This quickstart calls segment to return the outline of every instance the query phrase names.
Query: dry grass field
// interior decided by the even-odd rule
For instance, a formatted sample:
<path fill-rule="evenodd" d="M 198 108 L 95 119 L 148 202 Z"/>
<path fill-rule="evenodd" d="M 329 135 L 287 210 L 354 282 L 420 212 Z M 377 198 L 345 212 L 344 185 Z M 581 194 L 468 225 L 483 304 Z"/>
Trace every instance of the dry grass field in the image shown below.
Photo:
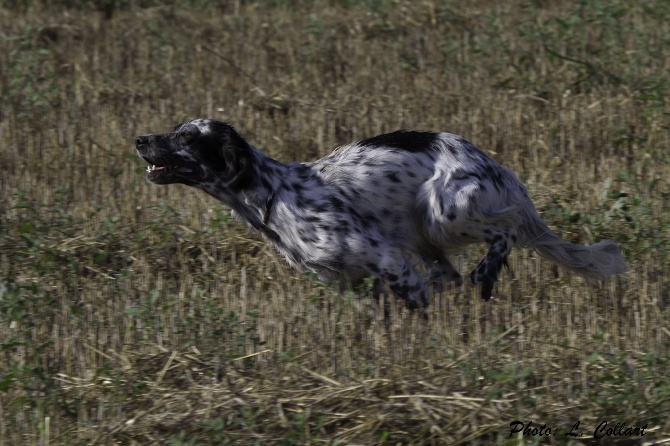
<path fill-rule="evenodd" d="M 657 444 L 670 437 L 670 5 L 663 1 L 323 0 L 105 0 L 0 0 L 0 445 L 321 445 L 590 444 L 603 435 L 602 444 Z M 167 131 L 181 121 L 201 116 L 230 120 L 252 144 L 281 161 L 315 160 L 341 144 L 399 128 L 448 131 L 464 136 L 519 174 L 544 219 L 563 237 L 578 244 L 612 239 L 622 246 L 631 272 L 595 286 L 563 272 L 530 251 L 515 250 L 491 302 L 483 302 L 470 284 L 434 295 L 428 324 L 395 303 L 388 325 L 366 293 L 338 295 L 332 288 L 289 268 L 280 256 L 229 215 L 229 209 L 199 191 L 178 185 L 160 187 L 146 183 L 132 143 L 137 134 Z M 463 274 L 472 270 L 484 252 L 482 245 L 453 259 Z M 511 433 L 518 420 L 531 430 Z"/>

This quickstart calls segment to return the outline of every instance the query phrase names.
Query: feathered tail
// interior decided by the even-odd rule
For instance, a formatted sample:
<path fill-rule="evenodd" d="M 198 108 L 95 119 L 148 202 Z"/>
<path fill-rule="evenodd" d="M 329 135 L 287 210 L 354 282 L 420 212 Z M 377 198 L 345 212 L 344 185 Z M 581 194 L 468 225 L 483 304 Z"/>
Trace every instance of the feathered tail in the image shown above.
<path fill-rule="evenodd" d="M 627 272 L 628 267 L 617 245 L 610 241 L 604 241 L 591 245 L 576 245 L 562 239 L 551 231 L 532 206 L 528 207 L 524 206 L 522 211 L 523 215 L 522 222 L 518 229 L 520 245 L 534 248 L 539 254 L 560 266 L 570 271 L 588 278 L 599 280 L 611 275 Z"/>

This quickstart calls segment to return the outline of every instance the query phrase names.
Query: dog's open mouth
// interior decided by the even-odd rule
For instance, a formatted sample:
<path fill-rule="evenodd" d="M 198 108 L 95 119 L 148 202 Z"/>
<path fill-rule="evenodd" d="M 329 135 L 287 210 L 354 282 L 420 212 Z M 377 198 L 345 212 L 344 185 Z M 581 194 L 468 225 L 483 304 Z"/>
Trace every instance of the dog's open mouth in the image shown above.
<path fill-rule="evenodd" d="M 155 164 L 148 160 L 144 160 L 150 163 L 150 166 L 147 166 L 145 176 L 147 180 L 153 183 L 159 183 L 161 184 L 177 182 L 182 182 L 186 179 L 190 179 L 194 172 L 193 168 L 187 166 L 177 165 L 161 165 Z"/>

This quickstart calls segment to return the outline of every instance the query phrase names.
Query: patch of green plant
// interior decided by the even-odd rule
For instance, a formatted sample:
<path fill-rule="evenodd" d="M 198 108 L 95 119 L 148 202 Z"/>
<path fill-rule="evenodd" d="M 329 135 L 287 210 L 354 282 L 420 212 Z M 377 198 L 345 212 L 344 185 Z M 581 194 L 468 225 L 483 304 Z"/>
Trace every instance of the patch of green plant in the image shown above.
<path fill-rule="evenodd" d="M 528 378 L 533 374 L 533 368 L 529 366 L 521 366 L 515 363 L 506 364 L 501 368 L 492 368 L 484 371 L 484 375 L 492 384 L 488 392 L 488 397 L 492 399 L 501 398 L 503 394 L 518 391 L 520 385 L 525 383 Z"/>
<path fill-rule="evenodd" d="M 664 70 L 660 64 L 663 59 L 661 55 L 670 43 L 670 37 L 664 36 L 650 44 L 646 27 L 651 22 L 661 24 L 670 18 L 669 8 L 624 1 L 594 1 L 580 0 L 549 14 L 542 3 L 530 2 L 525 5 L 525 13 L 516 15 L 513 24 L 498 11 L 490 10 L 478 17 L 476 24 L 477 39 L 473 44 L 471 62 L 475 66 L 480 61 L 488 61 L 494 83 L 500 87 L 512 88 L 546 99 L 569 90 L 573 93 L 590 91 L 606 85 L 626 85 L 639 93 L 636 99 L 657 108 L 667 94 L 667 76 L 658 76 Z M 561 72 L 563 90 L 550 92 L 548 88 L 556 72 Z M 458 63 L 458 45 L 452 44 L 444 48 L 446 54 L 454 54 L 449 63 Z M 520 49 L 518 41 L 525 41 L 529 44 Z M 456 21 L 454 26 L 466 26 Z"/>
<path fill-rule="evenodd" d="M 191 436 L 183 432 L 182 432 L 174 436 L 169 439 L 168 444 L 170 446 L 203 446 L 203 443 L 199 442 L 198 436 Z"/>
<path fill-rule="evenodd" d="M 314 442 L 318 442 L 321 436 L 320 431 L 323 426 L 323 421 L 322 417 L 312 415 L 311 411 L 309 408 L 301 412 L 296 412 L 291 415 L 289 422 L 291 426 L 288 432 L 284 434 L 280 444 L 285 445 L 302 445 Z"/>
<path fill-rule="evenodd" d="M 670 394 L 669 360 L 653 353 L 646 353 L 636 357 L 626 354 L 594 353 L 584 360 L 598 369 L 594 383 L 587 390 L 591 404 L 599 406 L 604 413 L 626 416 L 643 412 L 650 414 L 661 413 L 668 410 L 668 406 Z"/>
<path fill-rule="evenodd" d="M 604 233 L 620 242 L 626 255 L 636 258 L 640 258 L 642 254 L 651 250 L 660 255 L 662 260 L 666 261 L 670 252 L 670 240 L 667 236 L 670 232 L 670 218 L 667 213 L 659 212 L 668 198 L 668 192 L 660 189 L 660 181 L 656 179 L 645 181 L 625 170 L 621 170 L 615 179 L 607 179 L 604 185 L 602 196 L 602 207 L 584 218 L 585 224 L 592 228 L 594 234 Z"/>
<path fill-rule="evenodd" d="M 10 358 L 15 358 L 7 363 L 8 367 L 0 371 L 0 395 L 5 394 L 11 395 L 12 408 L 27 405 L 37 410 L 33 422 L 37 427 L 43 420 L 43 416 L 54 408 L 59 409 L 66 415 L 73 415 L 76 411 L 60 393 L 58 384 L 53 380 L 52 370 L 46 369 L 43 359 L 52 350 L 52 342 L 32 335 L 38 326 L 53 319 L 55 301 L 36 283 L 23 283 L 7 281 L 0 283 L 0 325 L 11 328 L 12 336 L 0 340 L 0 352 Z M 21 352 L 19 356 L 14 355 Z"/>
<path fill-rule="evenodd" d="M 21 33 L 3 37 L 14 44 L 8 56 L 9 61 L 4 68 L 5 73 L 0 84 L 0 109 L 15 109 L 21 118 L 33 117 L 59 104 L 60 90 L 57 82 L 58 76 L 50 63 L 52 59 L 49 48 L 42 37 L 42 28 L 29 26 Z M 0 112 L 0 118 L 4 114 Z"/>

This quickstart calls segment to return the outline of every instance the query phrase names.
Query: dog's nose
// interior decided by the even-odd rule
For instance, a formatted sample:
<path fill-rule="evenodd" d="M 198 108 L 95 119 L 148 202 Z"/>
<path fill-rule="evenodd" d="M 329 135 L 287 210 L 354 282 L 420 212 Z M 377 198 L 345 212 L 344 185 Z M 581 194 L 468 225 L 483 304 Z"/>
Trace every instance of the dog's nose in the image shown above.
<path fill-rule="evenodd" d="M 148 144 L 148 140 L 149 140 L 148 136 L 140 136 L 136 138 L 135 143 L 136 148 L 140 148 L 140 147 Z"/>

